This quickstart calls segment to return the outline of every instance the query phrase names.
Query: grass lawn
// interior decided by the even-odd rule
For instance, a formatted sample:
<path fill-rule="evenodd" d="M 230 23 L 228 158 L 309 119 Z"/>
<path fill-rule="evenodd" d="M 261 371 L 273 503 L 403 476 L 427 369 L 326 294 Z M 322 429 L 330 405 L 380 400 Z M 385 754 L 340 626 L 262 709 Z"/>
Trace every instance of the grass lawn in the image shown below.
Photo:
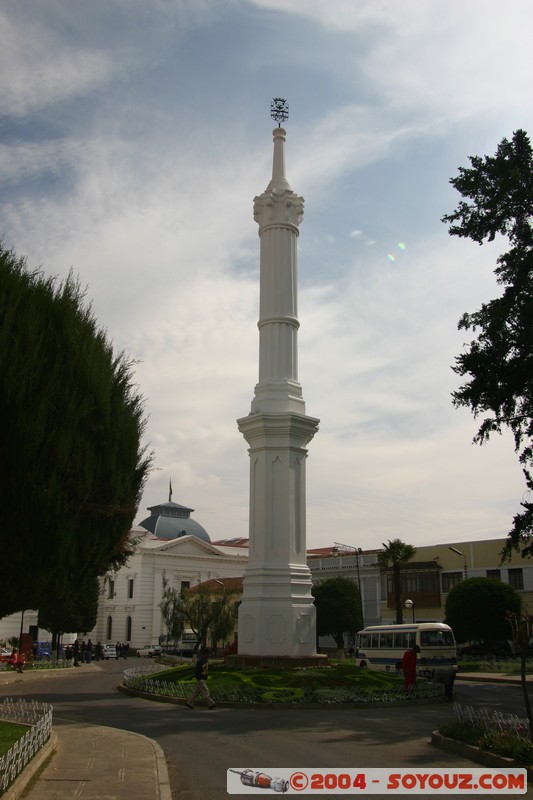
<path fill-rule="evenodd" d="M 16 723 L 0 721 L 0 758 L 21 738 L 27 733 L 29 729 L 28 726 Z"/>
<path fill-rule="evenodd" d="M 320 703 L 388 702 L 406 699 L 402 677 L 392 673 L 374 671 L 360 668 L 351 663 L 341 662 L 322 667 L 294 668 L 271 668 L 231 669 L 220 663 L 212 662 L 209 669 L 209 686 L 212 697 L 216 702 L 257 703 Z M 172 667 L 159 673 L 135 676 L 128 684 L 131 688 L 157 695 L 187 699 L 195 682 L 193 666 L 188 664 Z M 408 699 L 431 699 L 442 695 L 442 687 L 420 679 Z"/>
<path fill-rule="evenodd" d="M 209 686 L 213 698 L 234 700 L 238 702 L 308 702 L 353 701 L 357 698 L 366 699 L 403 694 L 403 679 L 395 674 L 362 669 L 351 664 L 336 664 L 325 667 L 282 669 L 271 668 L 231 669 L 222 664 L 210 664 L 209 675 Z M 182 696 L 195 683 L 194 668 L 190 665 L 182 665 L 150 677 L 156 679 L 159 685 L 158 693 L 164 693 L 163 687 L 170 684 L 168 693 Z"/>
<path fill-rule="evenodd" d="M 209 685 L 214 688 L 238 684 L 259 689 L 315 688 L 349 688 L 382 690 L 395 689 L 403 685 L 403 679 L 391 673 L 372 671 L 349 665 L 335 665 L 326 667 L 285 669 L 264 668 L 242 669 L 229 669 L 222 665 L 211 664 L 209 670 Z M 181 682 L 194 681 L 194 668 L 190 666 L 182 666 L 156 675 L 159 681 Z"/>

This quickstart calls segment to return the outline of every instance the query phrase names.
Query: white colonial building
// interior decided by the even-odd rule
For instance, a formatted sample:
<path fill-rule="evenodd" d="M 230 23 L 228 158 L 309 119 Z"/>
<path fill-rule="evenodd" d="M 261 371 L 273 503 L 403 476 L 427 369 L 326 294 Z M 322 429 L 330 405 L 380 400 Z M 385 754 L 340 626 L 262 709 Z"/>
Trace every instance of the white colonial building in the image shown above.
<path fill-rule="evenodd" d="M 132 648 L 158 642 L 165 633 L 159 605 L 162 599 L 164 580 L 171 587 L 179 591 L 213 579 L 241 577 L 247 562 L 248 550 L 246 540 L 237 539 L 213 543 L 204 528 L 190 516 L 193 510 L 171 502 L 148 508 L 152 514 L 131 531 L 131 535 L 136 543 L 135 553 L 124 567 L 106 576 L 102 583 L 102 593 L 99 605 L 97 624 L 88 634 L 93 641 L 110 642 L 117 641 L 129 643 Z"/>

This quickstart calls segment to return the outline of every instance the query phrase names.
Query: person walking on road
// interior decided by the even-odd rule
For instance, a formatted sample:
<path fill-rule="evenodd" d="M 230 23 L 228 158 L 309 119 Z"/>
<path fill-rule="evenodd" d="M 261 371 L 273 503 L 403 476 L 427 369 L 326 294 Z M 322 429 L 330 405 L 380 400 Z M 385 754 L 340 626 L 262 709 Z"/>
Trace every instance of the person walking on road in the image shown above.
<path fill-rule="evenodd" d="M 210 695 L 206 682 L 208 677 L 208 660 L 210 652 L 209 650 L 204 648 L 201 652 L 201 656 L 197 661 L 195 667 L 195 678 L 197 682 L 195 689 L 186 704 L 189 708 L 193 708 L 195 699 L 200 695 L 204 697 L 208 705 L 208 708 L 211 709 L 215 707 L 215 703 Z"/>

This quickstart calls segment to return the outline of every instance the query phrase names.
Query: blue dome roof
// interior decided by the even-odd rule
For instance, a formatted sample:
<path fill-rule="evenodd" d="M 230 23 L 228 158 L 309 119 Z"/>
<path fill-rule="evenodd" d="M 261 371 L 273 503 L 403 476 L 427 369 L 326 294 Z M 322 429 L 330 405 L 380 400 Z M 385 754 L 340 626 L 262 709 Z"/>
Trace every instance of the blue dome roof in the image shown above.
<path fill-rule="evenodd" d="M 152 514 L 138 524 L 159 538 L 170 540 L 188 535 L 192 535 L 210 544 L 210 537 L 203 527 L 189 516 L 194 510 L 172 502 L 167 502 L 162 504 L 147 508 Z"/>

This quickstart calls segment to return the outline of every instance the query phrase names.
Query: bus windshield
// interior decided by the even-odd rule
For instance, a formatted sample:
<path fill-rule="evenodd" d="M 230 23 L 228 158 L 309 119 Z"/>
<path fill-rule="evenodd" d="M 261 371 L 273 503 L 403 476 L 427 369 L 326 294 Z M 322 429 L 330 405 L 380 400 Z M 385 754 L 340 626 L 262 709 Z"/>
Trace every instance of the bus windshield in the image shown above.
<path fill-rule="evenodd" d="M 420 630 L 420 643 L 422 647 L 445 647 L 453 647 L 455 644 L 452 631 L 450 630 Z"/>

